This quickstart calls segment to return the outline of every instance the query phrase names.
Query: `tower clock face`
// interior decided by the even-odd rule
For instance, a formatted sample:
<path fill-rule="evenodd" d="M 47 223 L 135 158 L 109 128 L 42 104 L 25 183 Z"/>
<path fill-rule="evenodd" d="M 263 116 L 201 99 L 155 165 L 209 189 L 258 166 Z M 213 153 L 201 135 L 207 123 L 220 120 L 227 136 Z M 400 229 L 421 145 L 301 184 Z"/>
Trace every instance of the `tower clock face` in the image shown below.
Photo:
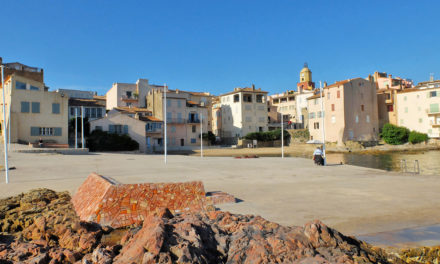
<path fill-rule="evenodd" d="M 301 77 L 304 77 L 304 73 L 303 74 L 302 72 Z"/>

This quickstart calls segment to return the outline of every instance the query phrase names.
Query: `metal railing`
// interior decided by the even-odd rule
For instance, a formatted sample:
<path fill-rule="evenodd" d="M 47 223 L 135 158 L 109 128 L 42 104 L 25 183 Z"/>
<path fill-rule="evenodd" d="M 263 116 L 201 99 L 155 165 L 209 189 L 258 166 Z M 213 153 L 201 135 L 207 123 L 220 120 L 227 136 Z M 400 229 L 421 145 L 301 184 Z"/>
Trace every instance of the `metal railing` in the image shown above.
<path fill-rule="evenodd" d="M 418 160 L 414 160 L 413 169 L 413 171 L 409 171 L 407 165 L 407 161 L 404 159 L 402 159 L 401 162 L 400 167 L 401 165 L 401 171 L 405 173 L 413 173 L 414 175 L 416 174 L 420 174 L 420 167 L 419 162 Z"/>

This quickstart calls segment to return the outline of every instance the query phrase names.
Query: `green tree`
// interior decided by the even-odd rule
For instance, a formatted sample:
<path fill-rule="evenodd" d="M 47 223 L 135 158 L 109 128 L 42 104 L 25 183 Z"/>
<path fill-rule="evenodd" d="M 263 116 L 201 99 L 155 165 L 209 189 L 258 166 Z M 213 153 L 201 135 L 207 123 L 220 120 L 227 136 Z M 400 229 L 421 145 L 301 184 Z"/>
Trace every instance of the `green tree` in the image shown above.
<path fill-rule="evenodd" d="M 399 145 L 408 142 L 409 133 L 410 133 L 409 129 L 402 127 L 396 126 L 388 123 L 384 125 L 382 129 L 382 133 L 380 135 L 384 141 L 388 144 L 395 145 Z"/>
<path fill-rule="evenodd" d="M 422 133 L 415 131 L 411 131 L 409 134 L 408 141 L 413 144 L 415 144 L 428 141 L 428 135 L 424 133 Z"/>

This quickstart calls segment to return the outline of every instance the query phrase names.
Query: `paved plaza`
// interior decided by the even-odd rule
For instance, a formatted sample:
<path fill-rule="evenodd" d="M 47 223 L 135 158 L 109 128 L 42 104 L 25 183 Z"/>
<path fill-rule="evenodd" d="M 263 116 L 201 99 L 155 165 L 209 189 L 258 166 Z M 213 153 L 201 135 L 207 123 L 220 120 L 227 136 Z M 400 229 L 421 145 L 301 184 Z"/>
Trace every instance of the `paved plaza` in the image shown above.
<path fill-rule="evenodd" d="M 123 183 L 164 182 L 174 182 L 198 180 L 204 181 L 205 191 L 223 191 L 233 195 L 242 201 L 238 203 L 222 205 L 221 209 L 242 214 L 256 214 L 284 225 L 302 225 L 309 220 L 318 219 L 344 233 L 356 235 L 419 226 L 435 224 L 440 222 L 440 178 L 436 176 L 429 176 L 402 174 L 346 165 L 336 165 L 324 167 L 316 167 L 311 160 L 300 158 L 282 158 L 269 157 L 253 159 L 236 159 L 229 157 L 207 157 L 203 158 L 177 155 L 168 156 L 168 164 L 164 163 L 163 156 L 153 155 L 110 153 L 93 153 L 86 155 L 34 154 L 11 152 L 9 165 L 17 168 L 10 171 L 10 184 L 4 184 L 4 172 L 1 173 L 0 198 L 19 194 L 34 188 L 44 187 L 59 191 L 68 191 L 73 194 L 91 172 L 111 177 Z"/>

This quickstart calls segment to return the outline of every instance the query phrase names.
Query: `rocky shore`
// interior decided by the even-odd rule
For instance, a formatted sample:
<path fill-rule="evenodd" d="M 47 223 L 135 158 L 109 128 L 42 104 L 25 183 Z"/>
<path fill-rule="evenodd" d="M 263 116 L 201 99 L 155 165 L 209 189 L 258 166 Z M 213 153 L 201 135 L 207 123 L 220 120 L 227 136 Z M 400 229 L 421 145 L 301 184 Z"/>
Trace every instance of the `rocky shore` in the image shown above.
<path fill-rule="evenodd" d="M 56 192 L 46 189 L 37 189 L 21 195 L 0 200 L 0 263 L 224 263 L 439 263 L 439 248 L 416 249 L 390 253 L 382 249 L 373 247 L 354 238 L 346 236 L 318 221 L 308 223 L 302 227 L 286 227 L 266 220 L 258 216 L 232 214 L 227 212 L 215 211 L 192 214 L 172 214 L 166 209 L 159 210 L 145 219 L 142 226 L 134 226 L 123 229 L 114 229 L 94 223 L 80 221 L 74 210 L 67 192 Z"/>

